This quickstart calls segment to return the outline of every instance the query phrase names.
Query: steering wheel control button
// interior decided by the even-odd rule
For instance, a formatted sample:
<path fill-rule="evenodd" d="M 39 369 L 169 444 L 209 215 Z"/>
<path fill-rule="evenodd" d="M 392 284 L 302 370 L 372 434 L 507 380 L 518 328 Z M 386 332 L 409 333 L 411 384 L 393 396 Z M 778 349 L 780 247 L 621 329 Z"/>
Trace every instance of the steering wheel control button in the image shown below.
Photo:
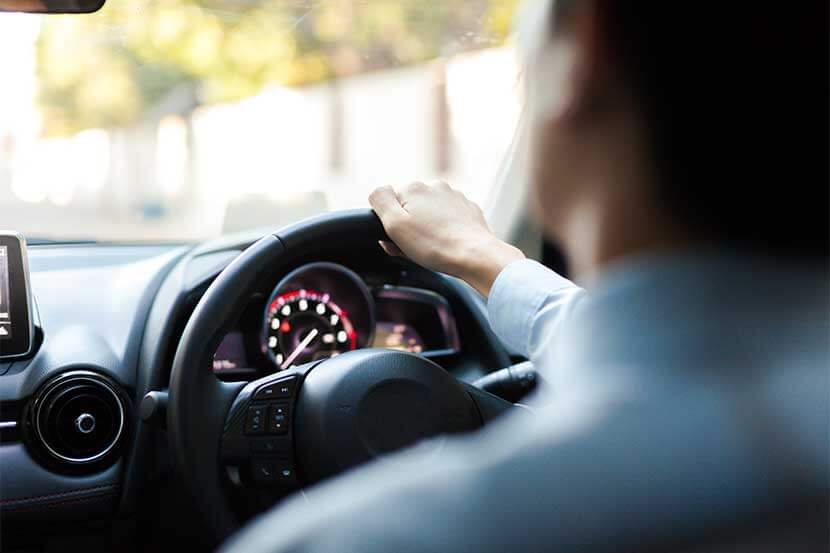
<path fill-rule="evenodd" d="M 251 452 L 257 454 L 272 455 L 287 458 L 290 456 L 290 442 L 288 442 L 286 438 L 260 438 L 251 440 Z"/>
<path fill-rule="evenodd" d="M 286 404 L 277 403 L 271 406 L 269 417 L 268 431 L 273 433 L 282 434 L 287 432 L 289 423 L 288 414 L 288 409 Z"/>
<path fill-rule="evenodd" d="M 262 400 L 282 398 L 287 398 L 291 397 L 296 381 L 296 377 L 292 377 L 287 379 L 279 381 L 275 383 L 269 384 L 260 388 L 254 393 L 253 398 L 255 400 Z"/>
<path fill-rule="evenodd" d="M 257 484 L 289 486 L 295 486 L 297 483 L 295 477 L 295 472 L 291 464 L 277 459 L 258 459 L 254 458 L 252 462 L 252 471 L 254 480 Z"/>
<path fill-rule="evenodd" d="M 263 433 L 265 429 L 266 416 L 266 406 L 262 405 L 260 406 L 255 406 L 249 407 L 246 420 L 245 429 L 245 434 L 252 434 Z"/>
<path fill-rule="evenodd" d="M 278 469 L 275 462 L 269 459 L 254 459 L 252 463 L 252 470 L 254 479 L 257 483 L 266 484 L 277 482 L 277 471 Z"/>

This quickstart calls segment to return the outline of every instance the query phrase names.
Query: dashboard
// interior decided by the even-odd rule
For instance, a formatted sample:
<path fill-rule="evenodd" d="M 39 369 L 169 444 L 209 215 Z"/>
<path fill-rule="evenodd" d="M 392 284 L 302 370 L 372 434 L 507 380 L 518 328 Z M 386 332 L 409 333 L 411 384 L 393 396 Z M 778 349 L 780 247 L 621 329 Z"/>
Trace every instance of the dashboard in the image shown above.
<path fill-rule="evenodd" d="M 456 321 L 448 300 L 440 294 L 427 289 L 380 282 L 371 285 L 355 271 L 339 263 L 319 261 L 302 265 L 280 279 L 266 297 L 260 294 L 251 298 L 243 320 L 222 339 L 213 358 L 213 370 L 221 379 L 241 379 L 283 370 L 308 362 L 335 356 L 345 352 L 368 347 L 396 349 L 435 358 L 457 354 L 461 347 Z"/>
<path fill-rule="evenodd" d="M 0 359 L 0 466 L 5 468 L 0 473 L 0 515 L 8 522 L 0 531 L 4 543 L 33 548 L 49 536 L 61 539 L 74 532 L 87 538 L 99 522 L 141 513 L 159 527 L 174 519 L 176 528 L 163 536 L 165 540 L 177 535 L 184 526 L 192 525 L 189 536 L 198 535 L 198 521 L 181 482 L 170 463 L 166 432 L 138 417 L 141 401 L 149 392 L 166 390 L 170 386 L 171 368 L 183 333 L 205 292 L 238 256 L 260 238 L 262 233 L 242 233 L 195 245 L 48 245 L 28 247 L 28 262 L 16 265 L 8 245 L 0 269 L 0 310 L 3 329 L 22 337 L 31 323 L 31 339 L 20 349 L 21 357 Z M 405 259 L 393 258 L 350 235 L 322 241 L 318 248 L 281 259 L 282 265 L 252 276 L 251 294 L 233 308 L 232 321 L 207 338 L 214 353 L 204 366 L 230 387 L 310 361 L 357 349 L 378 347 L 404 350 L 429 358 L 457 378 L 470 382 L 511 363 L 511 358 L 489 326 L 482 298 L 460 280 L 423 269 Z M 31 306 L 14 298 L 15 291 L 31 289 Z M 8 342 L 1 343 L 2 353 L 9 354 Z M 46 532 L 45 520 L 55 527 Z M 73 507 L 83 500 L 83 510 Z"/>

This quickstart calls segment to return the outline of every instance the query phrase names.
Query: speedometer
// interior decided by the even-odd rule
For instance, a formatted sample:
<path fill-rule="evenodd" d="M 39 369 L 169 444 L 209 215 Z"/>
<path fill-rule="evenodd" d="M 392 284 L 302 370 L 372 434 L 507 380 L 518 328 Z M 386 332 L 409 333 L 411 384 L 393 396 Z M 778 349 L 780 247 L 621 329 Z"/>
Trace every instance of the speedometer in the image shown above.
<path fill-rule="evenodd" d="M 261 347 L 278 370 L 329 357 L 371 345 L 375 331 L 374 303 L 366 284 L 356 273 L 344 266 L 329 262 L 314 262 L 296 268 L 280 280 L 265 305 Z"/>
<path fill-rule="evenodd" d="M 304 289 L 285 292 L 275 297 L 267 308 L 267 349 L 272 359 L 278 367 L 282 369 L 323 358 L 327 358 L 357 348 L 357 334 L 346 312 L 333 302 L 328 294 Z"/>

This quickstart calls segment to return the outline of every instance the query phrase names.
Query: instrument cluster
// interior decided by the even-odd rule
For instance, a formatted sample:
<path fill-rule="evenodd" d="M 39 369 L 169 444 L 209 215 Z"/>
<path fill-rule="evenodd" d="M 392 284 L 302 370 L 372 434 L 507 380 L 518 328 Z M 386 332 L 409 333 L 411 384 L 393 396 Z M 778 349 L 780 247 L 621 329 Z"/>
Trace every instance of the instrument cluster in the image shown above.
<path fill-rule="evenodd" d="M 267 359 L 267 372 L 283 370 L 311 361 L 332 357 L 348 351 L 369 347 L 396 349 L 431 357 L 450 355 L 460 351 L 457 327 L 448 302 L 443 296 L 429 290 L 384 284 L 371 287 L 356 273 L 343 265 L 327 262 L 315 262 L 298 267 L 277 283 L 264 305 L 254 338 L 254 325 L 230 331 L 224 338 L 214 354 L 213 368 L 217 375 L 240 376 L 263 371 L 256 367 L 255 359 Z"/>

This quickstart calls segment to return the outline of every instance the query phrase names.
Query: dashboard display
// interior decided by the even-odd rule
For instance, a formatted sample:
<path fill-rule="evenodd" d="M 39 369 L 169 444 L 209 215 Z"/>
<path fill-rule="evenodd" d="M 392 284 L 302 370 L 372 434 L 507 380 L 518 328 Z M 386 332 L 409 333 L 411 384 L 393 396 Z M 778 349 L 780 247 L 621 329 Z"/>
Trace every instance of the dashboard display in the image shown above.
<path fill-rule="evenodd" d="M 273 360 L 280 369 L 286 369 L 292 366 L 336 355 L 357 348 L 357 333 L 347 315 L 331 298 L 329 294 L 303 289 L 278 294 L 267 307 L 267 348 Z"/>
<path fill-rule="evenodd" d="M 432 290 L 387 283 L 396 279 L 396 275 L 368 273 L 362 277 L 345 266 L 330 262 L 313 262 L 300 266 L 278 279 L 270 294 L 252 296 L 248 308 L 236 326 L 228 332 L 218 347 L 213 360 L 214 371 L 224 379 L 243 379 L 255 374 L 269 373 L 328 358 L 362 348 L 382 348 L 399 350 L 434 358 L 456 355 L 461 351 L 456 322 L 449 303 L 445 297 Z"/>
<path fill-rule="evenodd" d="M 0 231 L 0 358 L 6 359 L 27 356 L 32 348 L 34 331 L 32 318 L 31 301 L 28 276 L 28 266 L 26 242 L 22 236 L 14 232 Z"/>
<path fill-rule="evenodd" d="M 385 286 L 375 291 L 376 315 L 378 319 L 374 347 L 383 347 L 403 350 L 428 356 L 445 355 L 456 353 L 460 350 L 458 334 L 453 315 L 445 298 L 428 290 L 395 286 Z"/>
<path fill-rule="evenodd" d="M 7 340 L 11 338 L 11 321 L 10 312 L 9 281 L 8 258 L 8 247 L 4 245 L 0 245 L 0 340 Z"/>
<path fill-rule="evenodd" d="M 424 344 L 422 339 L 418 332 L 412 327 L 406 324 L 385 322 L 379 321 L 376 326 L 375 336 L 373 347 L 403 350 L 412 353 L 422 353 L 424 350 Z"/>
<path fill-rule="evenodd" d="M 246 368 L 248 367 L 248 361 L 242 331 L 232 331 L 225 336 L 218 347 L 214 355 L 213 362 L 213 369 L 218 372 Z"/>

